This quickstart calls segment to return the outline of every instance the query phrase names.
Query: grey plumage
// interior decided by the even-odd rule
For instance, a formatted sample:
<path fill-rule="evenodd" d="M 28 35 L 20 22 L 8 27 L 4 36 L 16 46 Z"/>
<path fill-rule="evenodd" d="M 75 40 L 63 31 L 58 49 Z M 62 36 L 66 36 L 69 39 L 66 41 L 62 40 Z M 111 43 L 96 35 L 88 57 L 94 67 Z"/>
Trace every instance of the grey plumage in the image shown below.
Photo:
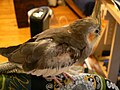
<path fill-rule="evenodd" d="M 93 42 L 94 45 L 94 40 L 90 41 L 91 40 L 87 40 L 89 32 L 95 34 L 95 38 L 96 40 L 99 34 L 94 31 L 100 27 L 95 23 L 93 19 L 85 19 L 83 20 L 78 20 L 72 24 L 66 27 L 58 28 L 54 29 L 50 29 L 43 32 L 39 34 L 32 38 L 33 40 L 34 41 L 29 41 L 24 43 L 21 45 L 15 47 L 15 50 L 11 50 L 9 54 L 7 51 L 7 48 L 9 52 L 10 47 L 6 48 L 1 48 L 0 51 L 2 55 L 6 56 L 9 60 L 11 62 L 13 62 L 22 65 L 24 71 L 28 72 L 32 70 L 47 69 L 51 69 L 58 68 L 56 69 L 63 68 L 69 66 L 70 66 L 76 62 L 77 62 L 78 59 L 79 62 L 83 62 L 85 58 L 87 58 L 90 53 L 92 49 L 92 44 Z M 92 20 L 92 22 L 90 21 Z M 11 48 L 13 48 L 12 46 Z"/>
<path fill-rule="evenodd" d="M 80 20 L 78 20 L 69 25 L 65 27 L 63 27 L 51 29 L 46 30 L 41 33 L 38 34 L 31 39 L 24 43 L 20 45 L 11 47 L 4 48 L 0 48 L 0 54 L 8 58 L 9 62 L 14 64 L 11 68 L 17 68 L 16 72 L 18 72 L 18 70 L 25 73 L 29 73 L 37 75 L 41 75 L 46 76 L 60 74 L 56 71 L 60 71 L 61 72 L 65 70 L 64 68 L 71 66 L 75 63 L 77 62 L 82 63 L 86 57 L 87 58 L 89 56 L 98 37 L 100 33 L 100 24 L 99 24 L 97 19 L 92 17 L 88 17 Z M 0 70 L 1 74 L 3 71 L 2 67 L 1 66 L 2 71 Z M 7 71 L 11 70 L 9 66 L 9 68 Z M 46 75 L 49 71 L 50 73 Z M 51 72 L 54 71 L 53 73 Z"/>
<path fill-rule="evenodd" d="M 18 65 L 14 63 L 7 62 L 5 63 L 0 64 L 0 73 L 17 73 L 15 72 L 20 73 L 25 73 L 22 69 L 18 67 Z"/>

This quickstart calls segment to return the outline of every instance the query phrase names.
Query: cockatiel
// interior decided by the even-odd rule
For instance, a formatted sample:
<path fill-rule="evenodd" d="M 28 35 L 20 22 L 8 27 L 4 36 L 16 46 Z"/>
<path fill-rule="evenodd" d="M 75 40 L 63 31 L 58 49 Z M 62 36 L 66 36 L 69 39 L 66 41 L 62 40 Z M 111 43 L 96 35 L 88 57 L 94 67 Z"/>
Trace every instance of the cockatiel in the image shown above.
<path fill-rule="evenodd" d="M 26 42 L 20 45 L 16 46 L 12 46 L 5 48 L 0 48 L 0 54 L 8 58 L 8 62 L 0 65 L 0 73 L 9 73 L 13 72 L 20 73 L 22 72 L 23 73 L 31 74 L 39 76 L 42 75 L 46 77 L 49 76 L 53 76 L 61 73 L 65 71 L 66 69 L 67 68 L 71 66 L 77 62 L 82 63 L 90 54 L 92 50 L 94 45 L 98 39 L 100 33 L 101 25 L 99 22 L 99 19 L 95 17 L 92 16 L 97 13 L 93 13 L 93 15 L 89 17 L 82 19 L 80 19 L 72 23 L 67 26 L 63 27 L 50 29 L 46 30 L 41 33 L 38 34 Z"/>

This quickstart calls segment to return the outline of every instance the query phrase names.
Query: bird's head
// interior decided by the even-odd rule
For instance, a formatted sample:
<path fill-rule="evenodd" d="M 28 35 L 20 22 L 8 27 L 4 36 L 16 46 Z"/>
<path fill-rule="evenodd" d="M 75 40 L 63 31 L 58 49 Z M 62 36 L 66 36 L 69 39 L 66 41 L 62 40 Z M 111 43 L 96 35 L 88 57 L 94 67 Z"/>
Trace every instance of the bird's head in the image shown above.
<path fill-rule="evenodd" d="M 97 41 L 99 36 L 100 36 L 101 28 L 101 22 L 102 24 L 101 19 L 101 10 L 100 12 L 101 8 L 100 10 L 101 6 L 101 1 L 99 0 L 95 0 L 95 5 L 92 13 L 90 17 L 87 17 L 88 21 L 88 23 L 91 23 L 92 25 L 87 27 L 89 28 L 88 31 L 87 38 L 87 42 L 89 46 L 89 47 L 93 48 L 96 42 Z"/>
<path fill-rule="evenodd" d="M 100 34 L 101 30 L 101 22 L 100 7 L 100 0 L 96 0 L 95 6 L 93 12 L 91 16 L 81 19 L 78 20 L 71 24 L 70 26 L 72 33 L 72 34 L 75 38 L 75 40 L 79 43 L 78 47 L 81 48 L 81 47 L 83 48 L 85 47 L 84 53 L 85 55 L 83 56 L 89 56 L 92 52 L 94 49 L 94 47 L 99 39 Z"/>
<path fill-rule="evenodd" d="M 72 33 L 73 33 L 75 37 L 76 34 L 77 39 L 82 41 L 86 41 L 84 42 L 88 45 L 90 45 L 88 46 L 92 48 L 94 44 L 95 44 L 98 39 L 98 38 L 100 35 L 101 30 L 101 26 L 99 22 L 98 24 L 98 20 L 90 17 L 86 17 L 88 18 L 80 19 L 76 21 L 70 25 L 72 29 Z"/>
<path fill-rule="evenodd" d="M 85 37 L 87 42 L 90 48 L 91 47 L 92 48 L 95 44 L 97 40 L 98 42 L 99 35 L 100 37 L 101 30 L 101 26 L 97 21 L 96 19 L 90 18 L 88 19 L 88 23 L 90 23 L 90 27 L 89 25 L 85 28 L 88 28 L 84 31 L 86 31 L 86 36 Z"/>

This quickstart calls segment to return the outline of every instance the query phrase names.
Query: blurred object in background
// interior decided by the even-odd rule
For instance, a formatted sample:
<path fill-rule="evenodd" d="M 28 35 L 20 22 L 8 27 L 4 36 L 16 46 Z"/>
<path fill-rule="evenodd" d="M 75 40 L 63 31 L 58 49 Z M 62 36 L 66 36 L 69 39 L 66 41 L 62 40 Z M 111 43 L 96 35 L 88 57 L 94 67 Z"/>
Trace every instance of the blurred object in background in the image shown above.
<path fill-rule="evenodd" d="M 83 13 L 84 15 L 89 16 L 91 15 L 95 4 L 95 0 L 73 0 L 74 2 L 77 6 Z"/>
<path fill-rule="evenodd" d="M 110 0 L 113 2 L 116 9 L 120 10 L 120 0 Z"/>
<path fill-rule="evenodd" d="M 30 19 L 30 27 L 31 37 L 32 37 L 41 32 L 49 28 L 49 22 L 50 18 L 52 15 L 52 11 L 49 7 L 45 6 L 43 6 L 39 8 L 32 9 L 29 11 L 28 12 L 28 16 Z"/>
<path fill-rule="evenodd" d="M 97 74 L 102 76 L 105 77 L 105 75 L 102 70 L 97 59 L 92 55 L 90 56 L 86 59 L 85 60 L 86 65 L 87 63 L 88 69 L 95 71 Z"/>
<path fill-rule="evenodd" d="M 66 6 L 65 5 L 65 0 L 58 0 L 58 5 Z"/>
<path fill-rule="evenodd" d="M 48 0 L 48 5 L 51 6 L 57 6 L 57 0 Z"/>
<path fill-rule="evenodd" d="M 36 8 L 34 7 L 47 6 L 48 5 L 48 1 L 46 0 L 13 0 L 14 7 L 16 18 L 18 28 L 28 27 L 29 26 L 28 22 L 28 18 L 27 13 L 30 9 Z M 7 2 L 12 2 L 10 0 Z"/>
<path fill-rule="evenodd" d="M 58 19 L 59 26 L 62 27 L 60 26 L 65 26 L 69 24 L 68 21 L 67 17 L 65 16 L 60 16 Z"/>

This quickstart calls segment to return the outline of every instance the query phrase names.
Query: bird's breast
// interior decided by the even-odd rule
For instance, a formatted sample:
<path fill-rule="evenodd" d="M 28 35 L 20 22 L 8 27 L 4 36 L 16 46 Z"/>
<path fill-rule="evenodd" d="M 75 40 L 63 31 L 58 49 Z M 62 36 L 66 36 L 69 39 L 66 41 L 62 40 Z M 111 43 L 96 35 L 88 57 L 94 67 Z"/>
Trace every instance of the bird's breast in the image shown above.
<path fill-rule="evenodd" d="M 59 68 L 50 69 L 52 68 L 47 69 L 43 69 L 39 70 L 41 69 L 35 70 L 33 70 L 29 72 L 26 73 L 28 74 L 33 74 L 31 75 L 41 76 L 42 75 L 44 77 L 50 76 L 54 76 L 60 74 L 64 72 L 68 72 L 69 70 L 72 66 L 70 66 L 66 67 L 57 69 Z"/>

